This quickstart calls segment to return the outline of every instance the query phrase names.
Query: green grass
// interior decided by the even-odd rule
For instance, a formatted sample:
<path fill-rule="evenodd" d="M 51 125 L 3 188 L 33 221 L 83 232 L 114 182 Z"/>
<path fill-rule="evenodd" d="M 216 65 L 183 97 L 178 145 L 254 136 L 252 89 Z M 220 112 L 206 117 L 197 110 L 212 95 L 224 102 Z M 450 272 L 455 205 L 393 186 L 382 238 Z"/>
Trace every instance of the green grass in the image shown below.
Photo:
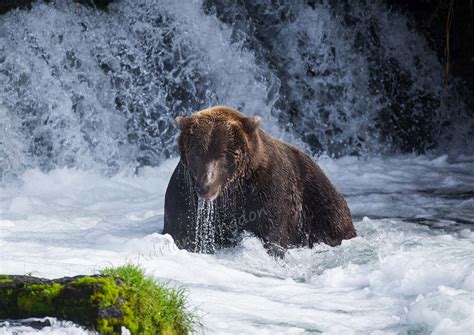
<path fill-rule="evenodd" d="M 145 275 L 143 269 L 131 264 L 125 266 L 105 268 L 98 272 L 103 275 L 124 281 L 131 289 L 129 300 L 132 302 L 135 315 L 139 316 L 137 333 L 150 334 L 157 332 L 164 334 L 187 334 L 192 332 L 195 324 L 195 319 L 194 315 L 186 310 L 187 302 L 185 290 L 166 287 L 158 283 L 152 278 Z"/>

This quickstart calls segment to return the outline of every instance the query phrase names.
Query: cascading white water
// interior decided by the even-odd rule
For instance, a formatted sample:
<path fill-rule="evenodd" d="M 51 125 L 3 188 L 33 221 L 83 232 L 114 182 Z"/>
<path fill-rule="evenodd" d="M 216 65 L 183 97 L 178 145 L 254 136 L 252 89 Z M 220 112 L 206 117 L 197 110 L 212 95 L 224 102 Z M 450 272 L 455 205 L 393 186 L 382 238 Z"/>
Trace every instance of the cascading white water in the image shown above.
<path fill-rule="evenodd" d="M 172 124 L 174 115 L 189 113 L 217 103 L 224 103 L 238 107 L 250 114 L 261 114 L 266 118 L 268 129 L 276 129 L 276 123 L 270 117 L 266 83 L 259 78 L 259 71 L 250 52 L 243 51 L 229 42 L 230 31 L 220 26 L 218 19 L 205 16 L 197 2 L 180 5 L 170 2 L 162 4 L 123 1 L 111 6 L 110 13 L 103 13 L 72 4 L 35 4 L 30 12 L 21 11 L 9 13 L 0 18 L 0 74 L 1 78 L 0 92 L 1 122 L 7 130 L 7 140 L 0 142 L 0 149 L 3 153 L 0 168 L 2 179 L 19 173 L 29 167 L 39 167 L 46 170 L 59 166 L 100 169 L 106 172 L 116 172 L 130 166 L 157 164 L 174 152 L 176 130 Z"/>
<path fill-rule="evenodd" d="M 316 153 L 325 152 L 336 155 L 421 150 L 448 142 L 468 150 L 472 122 L 464 113 L 461 99 L 443 96 L 441 65 L 422 37 L 408 27 L 408 20 L 399 14 L 391 12 L 380 2 L 307 5 L 303 2 L 285 2 L 280 6 L 258 2 L 239 5 L 223 1 L 155 2 L 142 0 L 113 2 L 106 13 L 66 1 L 53 4 L 36 3 L 31 10 L 14 11 L 0 16 L 0 126 L 0 180 L 5 181 L 18 177 L 27 168 L 38 167 L 44 170 L 60 167 L 94 168 L 108 174 L 139 166 L 154 165 L 175 154 L 176 129 L 173 125 L 173 117 L 220 103 L 240 109 L 245 113 L 262 115 L 267 131 Z M 226 18 L 235 18 L 235 25 L 226 23 Z"/>
<path fill-rule="evenodd" d="M 280 115 L 284 122 L 290 122 L 292 130 L 297 132 L 313 151 L 323 151 L 337 156 L 351 154 L 398 151 L 419 152 L 436 146 L 466 149 L 468 141 L 472 138 L 472 121 L 459 94 L 453 89 L 449 95 L 444 87 L 442 66 L 424 37 L 414 30 L 410 19 L 388 8 L 382 1 L 243 1 L 230 3 L 225 0 L 207 0 L 205 8 L 231 27 L 237 40 L 244 41 L 245 46 L 255 52 L 259 65 L 277 75 L 281 84 L 275 106 L 285 112 Z"/>

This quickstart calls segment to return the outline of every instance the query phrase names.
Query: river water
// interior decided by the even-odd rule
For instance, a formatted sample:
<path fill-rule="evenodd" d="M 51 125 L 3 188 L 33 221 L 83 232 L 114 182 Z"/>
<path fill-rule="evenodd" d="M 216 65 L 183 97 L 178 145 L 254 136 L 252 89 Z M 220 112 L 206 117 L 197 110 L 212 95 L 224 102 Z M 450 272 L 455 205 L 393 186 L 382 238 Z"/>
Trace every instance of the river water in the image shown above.
<path fill-rule="evenodd" d="M 220 251 L 214 255 L 197 254 L 177 249 L 170 237 L 159 234 L 163 224 L 163 200 L 168 179 L 177 160 L 168 160 L 158 167 L 143 169 L 138 176 L 119 175 L 104 177 L 95 173 L 68 169 L 57 169 L 47 173 L 29 169 L 23 176 L 22 187 L 3 188 L 0 198 L 0 273 L 30 274 L 49 278 L 93 273 L 102 267 L 133 262 L 142 266 L 160 281 L 189 289 L 190 308 L 195 309 L 206 333 L 229 334 L 309 334 L 313 333 L 344 334 L 468 334 L 473 329 L 474 249 L 474 234 L 472 230 L 474 201 L 472 192 L 474 160 L 471 156 L 450 160 L 446 157 L 399 156 L 387 158 L 362 159 L 347 157 L 338 160 L 323 158 L 318 162 L 348 199 L 359 236 L 335 248 L 320 245 L 312 249 L 304 248 L 289 250 L 283 260 L 269 257 L 258 238 L 246 235 L 237 247 Z M 68 328 L 71 334 L 83 333 L 75 328 Z M 0 331 L 10 335 L 15 328 Z M 54 334 L 54 328 L 41 333 Z M 61 325 L 57 333 L 66 333 Z"/>
<path fill-rule="evenodd" d="M 114 1 L 105 13 L 66 1 L 34 4 L 31 10 L 12 11 L 0 17 L 0 274 L 29 274 L 50 278 L 93 273 L 106 266 L 136 263 L 161 282 L 189 289 L 189 306 L 198 316 L 197 330 L 212 334 L 471 334 L 474 327 L 474 181 L 473 122 L 462 96 L 454 87 L 448 96 L 443 88 L 442 66 L 424 38 L 411 28 L 410 20 L 377 1 L 317 2 L 311 6 L 302 1 L 265 2 L 193 1 Z M 314 158 L 348 200 L 359 236 L 333 249 L 324 245 L 289 250 L 282 260 L 270 257 L 257 238 L 245 234 L 238 246 L 209 255 L 178 250 L 169 236 L 161 235 L 165 188 L 177 162 L 173 118 L 219 103 L 241 109 L 245 114 L 262 116 L 264 130 L 301 148 Z M 39 331 L 26 325 L 2 324 L 0 334 L 86 334 L 85 329 L 53 319 L 51 326 Z"/>

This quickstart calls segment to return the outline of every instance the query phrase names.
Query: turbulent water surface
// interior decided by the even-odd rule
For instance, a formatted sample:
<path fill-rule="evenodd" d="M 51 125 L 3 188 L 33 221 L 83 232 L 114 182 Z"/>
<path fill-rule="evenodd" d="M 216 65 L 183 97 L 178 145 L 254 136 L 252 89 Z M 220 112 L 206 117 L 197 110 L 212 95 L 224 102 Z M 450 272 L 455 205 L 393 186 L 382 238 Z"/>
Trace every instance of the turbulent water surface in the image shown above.
<path fill-rule="evenodd" d="M 313 249 L 293 249 L 282 260 L 269 257 L 258 238 L 248 236 L 235 248 L 219 251 L 216 255 L 194 254 L 176 248 L 171 238 L 158 233 L 162 227 L 164 194 L 168 179 L 177 161 L 173 159 L 156 168 L 146 168 L 134 177 L 118 175 L 108 179 L 95 173 L 66 169 L 57 169 L 48 173 L 32 170 L 23 175 L 23 186 L 3 189 L 0 198 L 0 272 L 52 277 L 91 273 L 103 267 L 131 262 L 141 264 L 149 274 L 164 282 L 189 288 L 190 307 L 195 308 L 206 331 L 219 334 L 358 333 L 409 333 L 468 334 L 473 328 L 474 250 L 474 235 L 471 224 L 474 220 L 472 191 L 474 159 L 465 157 L 450 163 L 445 156 L 435 159 L 402 156 L 393 158 L 362 160 L 353 157 L 320 160 L 322 167 L 346 195 L 354 215 L 359 236 L 335 248 L 320 245 Z"/>
<path fill-rule="evenodd" d="M 454 81 L 450 95 L 443 89 L 442 66 L 421 35 L 411 29 L 409 19 L 388 9 L 381 1 L 279 1 L 114 1 L 105 13 L 67 1 L 34 4 L 30 10 L 16 10 L 0 16 L 0 273 L 36 275 L 49 278 L 92 273 L 105 266 L 138 263 L 160 281 L 189 288 L 189 306 L 199 317 L 198 331 L 219 334 L 470 334 L 474 328 L 474 188 L 473 123 Z M 161 235 L 165 188 L 177 162 L 173 118 L 220 102 L 262 117 L 265 130 L 311 153 L 348 200 L 359 236 L 334 248 L 322 246 L 289 250 L 283 259 L 270 258 L 258 239 L 246 234 L 238 246 L 209 255 L 178 250 L 169 236 Z M 0 334 L 86 334 L 86 330 L 67 322 L 47 318 L 44 330 L 33 330 L 30 323 L 0 322 Z"/>

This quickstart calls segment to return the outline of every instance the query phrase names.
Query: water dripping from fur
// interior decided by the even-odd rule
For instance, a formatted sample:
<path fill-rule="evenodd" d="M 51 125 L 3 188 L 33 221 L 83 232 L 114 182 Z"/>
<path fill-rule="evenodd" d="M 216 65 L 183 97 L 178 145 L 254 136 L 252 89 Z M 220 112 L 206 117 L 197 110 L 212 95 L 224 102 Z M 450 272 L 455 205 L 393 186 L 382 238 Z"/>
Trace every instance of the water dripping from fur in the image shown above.
<path fill-rule="evenodd" d="M 215 201 L 207 201 L 199 198 L 198 203 L 196 222 L 195 241 L 195 252 L 202 253 L 215 253 L 215 217 L 216 219 L 215 210 Z"/>

